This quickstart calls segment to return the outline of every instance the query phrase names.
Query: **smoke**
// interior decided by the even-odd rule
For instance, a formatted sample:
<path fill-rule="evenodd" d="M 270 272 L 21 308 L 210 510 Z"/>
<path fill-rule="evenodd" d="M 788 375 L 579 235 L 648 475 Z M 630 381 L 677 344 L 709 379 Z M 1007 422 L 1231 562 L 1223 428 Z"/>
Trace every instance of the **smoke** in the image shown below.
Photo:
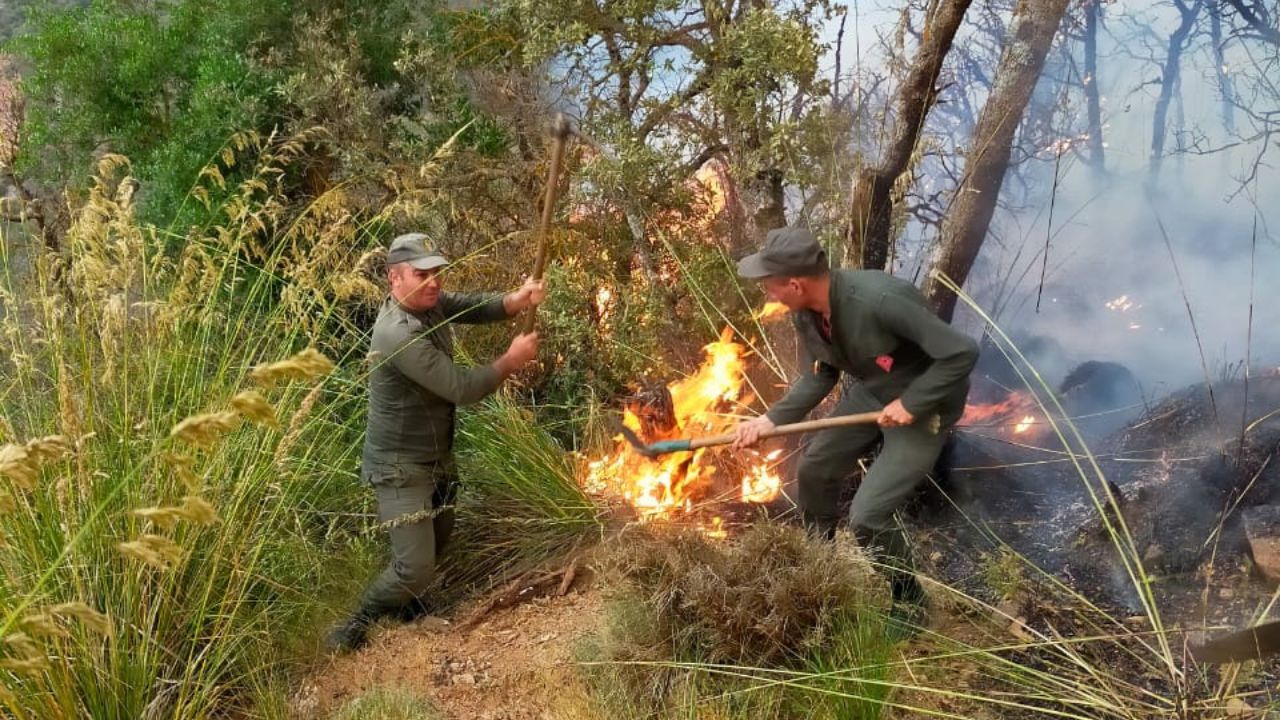
<path fill-rule="evenodd" d="M 1101 360 L 1123 363 L 1138 376 L 1148 397 L 1158 397 L 1186 384 L 1214 380 L 1241 372 L 1237 364 L 1246 360 L 1253 375 L 1280 366 L 1280 245 L 1277 241 L 1280 219 L 1271 199 L 1280 197 L 1280 173 L 1264 159 L 1247 183 L 1265 139 L 1202 155 L 1199 150 L 1224 146 L 1239 138 L 1228 133 L 1214 56 L 1206 35 L 1195 36 L 1185 54 L 1169 117 L 1166 151 L 1158 176 L 1152 176 L 1150 155 L 1160 67 L 1147 58 L 1136 58 L 1122 47 L 1126 23 L 1148 27 L 1157 38 L 1167 38 L 1173 18 L 1168 4 L 1152 2 L 1110 11 L 1110 37 L 1104 36 L 1098 81 L 1103 103 L 1107 174 L 1099 175 L 1082 160 L 1087 151 L 1078 138 L 1057 163 L 1054 149 L 1042 149 L 1022 172 L 1033 181 L 1019 211 L 1000 210 L 967 289 L 986 307 L 998 309 L 1000 325 L 1014 337 L 1048 339 L 1036 360 L 1055 383 L 1080 361 Z M 1280 111 L 1280 94 L 1253 94 L 1256 113 Z M 1242 68 L 1249 60 L 1239 44 L 1228 48 L 1227 63 Z M 1083 98 L 1076 92 L 1072 109 L 1083 129 Z M 1006 177 L 1005 194 L 1017 198 L 1020 188 Z M 1248 77 L 1240 76 L 1237 93 L 1248 87 Z M 1162 48 L 1155 46 L 1151 57 L 1163 61 Z M 1046 237 L 1049 241 L 1047 267 L 1044 263 Z"/>
<path fill-rule="evenodd" d="M 1055 341 L 1063 356 L 1045 359 L 1056 377 L 1076 363 L 1091 359 L 1119 362 L 1131 368 L 1153 392 L 1232 373 L 1232 365 L 1246 359 L 1252 372 L 1280 365 L 1280 301 L 1280 250 L 1268 229 L 1266 214 L 1241 198 L 1228 202 L 1222 198 L 1222 189 L 1232 183 L 1214 158 L 1191 158 L 1164 172 L 1162 192 L 1147 193 L 1145 172 L 1114 176 L 1108 181 L 1096 180 L 1086 171 L 1074 172 L 1060 185 L 1054 217 L 1064 224 L 1051 231 L 1043 289 L 1040 283 L 1045 238 L 1050 232 L 1046 218 L 1028 224 L 1023 242 L 1035 245 L 1035 252 L 1022 252 L 1024 274 L 1013 282 L 1008 308 L 999 321 L 1019 337 L 1046 337 Z M 992 244 L 981 259 L 989 272 L 1017 267 L 1008 247 Z M 1258 197 L 1278 197 L 1275 179 L 1268 177 L 1258 190 Z M 1003 218 L 1000 229 L 1011 227 L 1014 219 Z"/>
<path fill-rule="evenodd" d="M 1044 336 L 1055 341 L 1063 357 L 1046 359 L 1057 378 L 1071 365 L 1090 359 L 1115 361 L 1130 367 L 1153 393 L 1205 379 L 1205 365 L 1213 379 L 1230 372 L 1231 365 L 1247 357 L 1253 373 L 1280 365 L 1280 303 L 1275 301 L 1280 284 L 1280 250 L 1267 230 L 1265 214 L 1241 199 L 1226 203 L 1220 192 L 1231 180 L 1203 166 L 1214 160 L 1199 158 L 1165 170 L 1164 191 L 1149 196 L 1144 173 L 1113 177 L 1110 182 L 1094 181 L 1087 172 L 1076 172 L 1060 187 L 1054 215 L 1073 218 L 1053 231 L 1044 288 L 1039 291 L 1041 260 L 1021 263 L 1030 270 L 1016 284 L 1008 310 L 999 321 L 1022 337 Z M 988 271 L 1012 264 L 1009 249 L 994 245 L 983 252 Z M 1028 224 L 1025 243 L 1038 243 L 1042 253 L 1048 219 Z M 1256 255 L 1253 248 L 1255 217 L 1257 222 Z"/>

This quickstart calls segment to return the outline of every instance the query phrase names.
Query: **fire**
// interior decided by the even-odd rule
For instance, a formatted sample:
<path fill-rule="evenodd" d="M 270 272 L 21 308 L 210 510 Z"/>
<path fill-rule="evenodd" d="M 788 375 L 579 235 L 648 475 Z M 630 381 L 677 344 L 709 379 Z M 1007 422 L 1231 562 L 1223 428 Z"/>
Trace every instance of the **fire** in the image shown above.
<path fill-rule="evenodd" d="M 788 312 L 788 308 L 780 302 L 775 302 L 771 301 L 767 303 L 758 311 L 753 316 L 755 320 L 762 321 L 767 321 L 772 320 Z"/>
<path fill-rule="evenodd" d="M 1125 294 L 1108 301 L 1104 304 L 1109 310 L 1120 312 L 1126 312 L 1132 309 L 1138 309 L 1143 306 L 1136 303 L 1136 301 Z"/>
<path fill-rule="evenodd" d="M 701 186 L 706 194 L 705 198 L 710 217 L 714 218 L 724 211 L 728 203 L 726 184 L 722 175 L 723 171 L 721 163 L 709 161 L 696 171 L 694 177 Z"/>
<path fill-rule="evenodd" d="M 741 501 L 751 503 L 767 503 L 776 498 L 782 487 L 782 480 L 769 464 L 762 464 L 753 467 L 742 477 L 741 492 Z M 773 450 L 764 459 L 769 462 L 776 461 L 783 450 Z"/>
<path fill-rule="evenodd" d="M 1022 435 L 1041 425 L 1035 398 L 1027 391 L 1013 391 L 1002 402 L 983 404 L 968 404 L 960 421 L 961 425 L 981 427 L 1011 428 L 1013 434 Z"/>
<path fill-rule="evenodd" d="M 717 515 L 713 519 L 710 527 L 705 527 L 701 528 L 703 533 L 708 537 L 715 539 L 724 539 L 729 535 L 723 526 L 723 519 Z"/>
<path fill-rule="evenodd" d="M 594 307 L 601 326 L 607 326 L 613 313 L 614 305 L 614 298 L 613 291 L 607 286 L 602 285 L 597 291 L 594 302 Z"/>
<path fill-rule="evenodd" d="M 642 457 L 622 438 L 617 437 L 613 452 L 587 464 L 583 485 L 593 492 L 613 491 L 622 496 L 645 518 L 663 517 L 689 511 L 711 491 L 717 470 L 706 450 L 670 454 L 653 459 Z M 737 421 L 735 410 L 741 399 L 745 380 L 745 347 L 733 341 L 731 331 L 726 327 L 719 340 L 704 347 L 705 360 L 696 374 L 668 385 L 675 425 L 647 441 L 716 434 L 728 431 Z M 740 499 L 745 502 L 768 502 L 777 496 L 782 483 L 772 466 L 781 451 L 776 451 L 750 464 L 742 478 Z M 623 423 L 643 438 L 645 430 L 641 419 L 629 407 L 624 413 Z"/>

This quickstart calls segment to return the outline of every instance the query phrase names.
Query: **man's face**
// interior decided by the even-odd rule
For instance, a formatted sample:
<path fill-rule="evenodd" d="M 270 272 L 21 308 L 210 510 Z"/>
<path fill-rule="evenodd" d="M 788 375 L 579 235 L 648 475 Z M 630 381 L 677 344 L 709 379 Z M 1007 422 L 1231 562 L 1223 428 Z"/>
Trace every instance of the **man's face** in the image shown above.
<path fill-rule="evenodd" d="M 438 268 L 423 270 L 417 269 L 406 263 L 391 266 L 388 271 L 391 294 L 404 308 L 414 312 L 423 312 L 436 306 L 441 290 L 441 284 Z"/>
<path fill-rule="evenodd" d="M 760 280 L 761 286 L 764 290 L 769 300 L 781 303 L 790 310 L 801 310 L 806 309 L 804 278 L 790 278 L 770 276 Z"/>

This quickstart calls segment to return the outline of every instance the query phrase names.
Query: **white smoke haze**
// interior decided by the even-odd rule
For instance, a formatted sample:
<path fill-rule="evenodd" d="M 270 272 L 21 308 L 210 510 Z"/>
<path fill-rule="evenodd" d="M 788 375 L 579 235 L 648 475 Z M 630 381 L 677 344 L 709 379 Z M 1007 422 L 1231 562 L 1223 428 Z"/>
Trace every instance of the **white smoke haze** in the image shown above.
<path fill-rule="evenodd" d="M 1197 154 L 1194 148 L 1218 148 L 1238 140 L 1225 127 L 1223 103 L 1204 12 L 1181 63 L 1181 77 L 1170 107 L 1163 165 L 1155 189 L 1149 189 L 1152 124 L 1167 41 L 1178 16 L 1169 2 L 1106 3 L 1098 53 L 1107 173 L 1101 178 L 1081 159 L 1088 152 L 1079 136 L 1087 130 L 1083 95 L 1078 89 L 1069 96 L 1075 131 L 1060 138 L 1078 145 L 1061 156 L 1054 193 L 1055 153 L 1046 147 L 1022 167 L 1019 180 L 1007 174 L 1001 197 L 1017 210 L 1000 208 L 966 289 L 1010 335 L 1033 346 L 1033 362 L 1054 384 L 1082 360 L 1121 362 L 1136 374 L 1151 400 L 1206 378 L 1200 352 L 1214 382 L 1246 358 L 1254 376 L 1280 366 L 1280 219 L 1276 205 L 1280 195 L 1279 147 L 1273 147 L 1246 184 L 1264 140 L 1209 154 Z M 896 273 L 917 278 L 937 237 L 935 230 L 909 227 L 902 243 L 906 250 Z M 866 67 L 876 22 L 882 35 L 897 17 L 886 0 L 863 8 L 857 38 L 863 51 L 856 61 Z M 1259 44 L 1227 44 L 1225 61 L 1229 73 L 1258 60 Z M 1254 112 L 1278 111 L 1279 91 L 1253 96 Z M 1056 102 L 1060 90 L 1043 77 L 1038 99 Z M 956 321 L 975 334 L 981 329 L 972 314 L 960 311 Z M 1251 134 L 1245 115 L 1237 109 L 1232 118 L 1241 136 Z M 1197 343 L 1183 298 L 1184 291 L 1200 335 Z M 1170 255 L 1170 246 L 1183 282 L 1179 284 Z M 1047 235 L 1049 264 L 1042 268 Z M 948 181 L 925 177 L 923 183 Z"/>

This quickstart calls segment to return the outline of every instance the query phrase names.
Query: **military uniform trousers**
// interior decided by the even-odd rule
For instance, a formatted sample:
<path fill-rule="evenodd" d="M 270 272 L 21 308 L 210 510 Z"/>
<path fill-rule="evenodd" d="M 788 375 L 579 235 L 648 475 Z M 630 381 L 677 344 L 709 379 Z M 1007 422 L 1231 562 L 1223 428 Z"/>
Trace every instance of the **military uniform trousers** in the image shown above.
<path fill-rule="evenodd" d="M 883 433 L 884 445 L 855 492 L 849 511 L 849 523 L 860 541 L 886 569 L 909 572 L 912 568 L 910 545 L 894 519 L 895 512 L 913 494 L 935 464 L 945 442 L 946 432 L 931 433 L 928 418 L 918 418 L 912 426 L 884 428 L 871 424 L 821 430 L 813 435 L 800 461 L 797 473 L 799 504 L 806 520 L 816 531 L 831 537 L 839 520 L 839 501 L 858 459 Z M 835 416 L 881 410 L 883 405 L 857 384 L 847 386 L 831 415 Z"/>
<path fill-rule="evenodd" d="M 447 545 L 454 525 L 457 476 L 453 461 L 448 460 L 434 463 L 403 463 L 391 464 L 368 462 L 362 470 L 363 477 L 375 490 L 379 521 L 390 529 L 391 561 L 365 592 L 365 605 L 386 611 L 395 610 L 423 597 L 431 588 L 435 576 L 437 558 Z"/>

